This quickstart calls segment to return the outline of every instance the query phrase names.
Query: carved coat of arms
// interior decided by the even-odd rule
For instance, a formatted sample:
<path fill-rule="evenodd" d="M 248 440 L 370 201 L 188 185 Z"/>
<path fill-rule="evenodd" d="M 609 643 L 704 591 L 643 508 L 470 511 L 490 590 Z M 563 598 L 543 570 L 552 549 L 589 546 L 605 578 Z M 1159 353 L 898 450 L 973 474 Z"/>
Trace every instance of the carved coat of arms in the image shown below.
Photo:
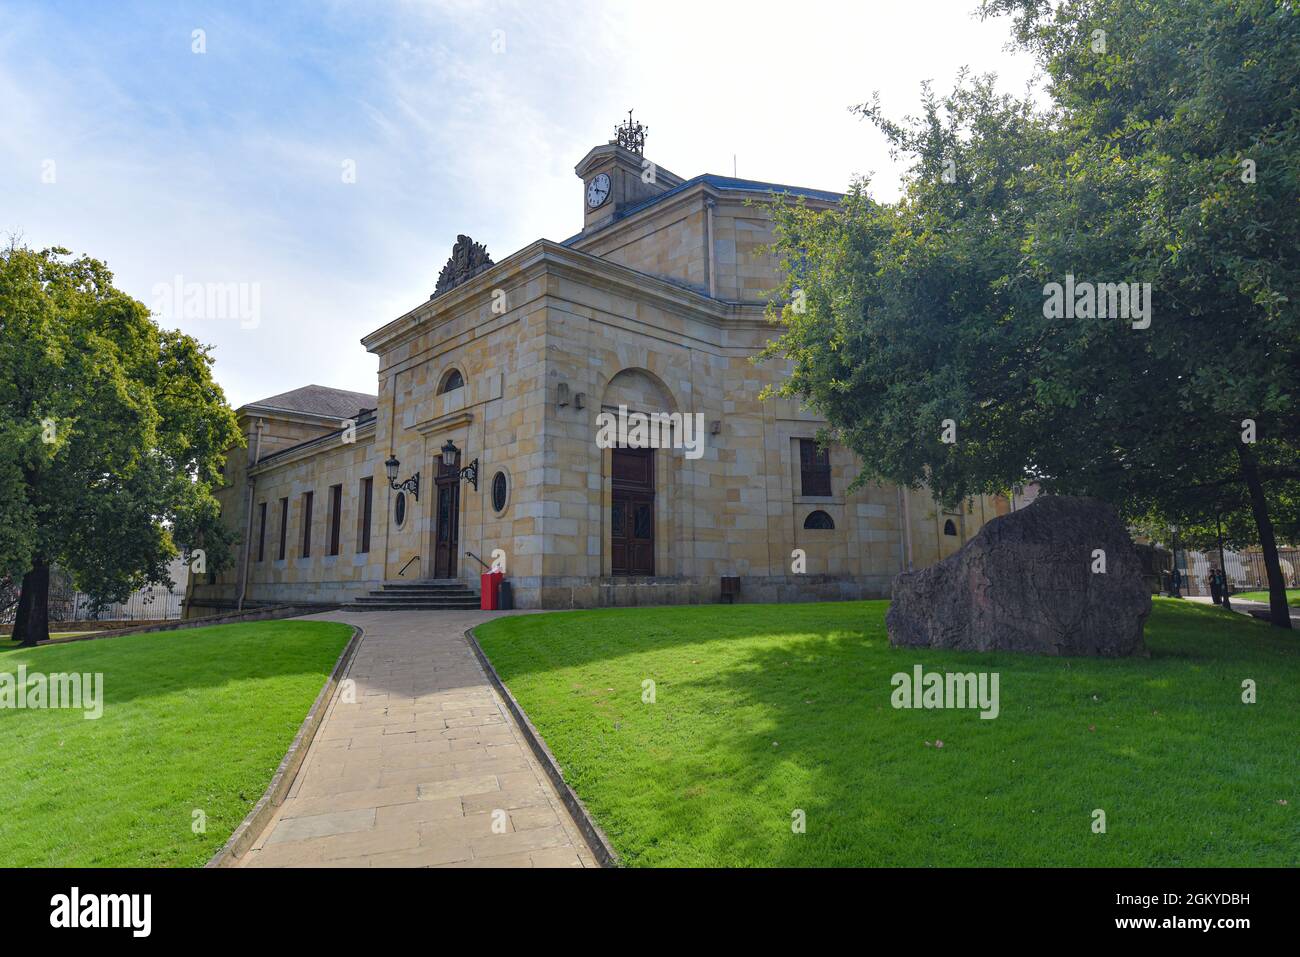
<path fill-rule="evenodd" d="M 451 256 L 440 272 L 431 299 L 465 282 L 494 265 L 483 244 L 475 242 L 468 236 L 462 234 L 457 237 Z"/>

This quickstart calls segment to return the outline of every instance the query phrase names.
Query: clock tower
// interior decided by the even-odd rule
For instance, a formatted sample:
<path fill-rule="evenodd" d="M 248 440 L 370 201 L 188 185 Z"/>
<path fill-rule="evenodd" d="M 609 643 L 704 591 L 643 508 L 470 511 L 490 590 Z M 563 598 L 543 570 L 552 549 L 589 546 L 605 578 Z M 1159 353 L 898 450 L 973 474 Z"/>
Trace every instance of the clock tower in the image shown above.
<path fill-rule="evenodd" d="M 630 110 L 628 120 L 616 127 L 616 138 L 604 145 L 593 148 L 575 167 L 575 172 L 583 181 L 584 233 L 603 227 L 617 218 L 629 207 L 680 185 L 682 178 L 644 158 L 644 147 L 648 129 L 638 122 L 634 124 Z"/>

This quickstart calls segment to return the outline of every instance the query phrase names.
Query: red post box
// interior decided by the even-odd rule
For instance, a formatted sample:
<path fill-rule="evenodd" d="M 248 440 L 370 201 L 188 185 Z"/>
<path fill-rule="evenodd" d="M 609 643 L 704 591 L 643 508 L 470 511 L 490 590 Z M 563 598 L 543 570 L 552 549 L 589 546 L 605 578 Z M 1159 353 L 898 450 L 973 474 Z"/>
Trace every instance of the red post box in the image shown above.
<path fill-rule="evenodd" d="M 481 574 L 481 610 L 498 610 L 500 606 L 500 585 L 504 576 L 501 571 L 491 571 Z"/>

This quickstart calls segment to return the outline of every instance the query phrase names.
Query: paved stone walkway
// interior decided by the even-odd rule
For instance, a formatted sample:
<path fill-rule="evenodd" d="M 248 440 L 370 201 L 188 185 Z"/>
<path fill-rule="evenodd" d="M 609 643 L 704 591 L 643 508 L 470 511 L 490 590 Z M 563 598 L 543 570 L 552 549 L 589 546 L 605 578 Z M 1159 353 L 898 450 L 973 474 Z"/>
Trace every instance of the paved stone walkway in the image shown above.
<path fill-rule="evenodd" d="M 1267 602 L 1246 601 L 1238 598 L 1233 598 L 1231 602 L 1232 610 L 1239 614 L 1250 616 L 1252 610 L 1269 610 L 1270 606 Z M 1198 603 L 1213 605 L 1212 597 L 1207 596 L 1188 596 L 1187 600 Z M 1289 610 L 1289 616 L 1293 622 L 1300 622 L 1300 608 L 1292 607 Z"/>
<path fill-rule="evenodd" d="M 578 829 L 465 640 L 464 630 L 502 613 L 440 610 L 321 613 L 305 619 L 339 621 L 360 626 L 366 632 L 346 676 L 356 682 L 356 703 L 344 704 L 337 692 L 284 804 L 240 864 L 246 866 L 426 867 L 430 866 L 593 867 L 597 865 Z"/>

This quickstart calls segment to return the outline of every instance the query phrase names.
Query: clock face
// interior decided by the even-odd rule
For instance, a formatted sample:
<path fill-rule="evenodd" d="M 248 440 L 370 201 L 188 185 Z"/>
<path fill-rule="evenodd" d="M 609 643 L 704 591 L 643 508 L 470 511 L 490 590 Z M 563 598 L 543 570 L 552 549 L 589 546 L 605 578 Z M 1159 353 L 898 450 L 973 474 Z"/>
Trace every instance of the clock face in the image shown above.
<path fill-rule="evenodd" d="M 589 208 L 597 208 L 605 202 L 610 193 L 610 179 L 608 174 L 601 173 L 591 179 L 587 186 L 586 198 Z"/>

